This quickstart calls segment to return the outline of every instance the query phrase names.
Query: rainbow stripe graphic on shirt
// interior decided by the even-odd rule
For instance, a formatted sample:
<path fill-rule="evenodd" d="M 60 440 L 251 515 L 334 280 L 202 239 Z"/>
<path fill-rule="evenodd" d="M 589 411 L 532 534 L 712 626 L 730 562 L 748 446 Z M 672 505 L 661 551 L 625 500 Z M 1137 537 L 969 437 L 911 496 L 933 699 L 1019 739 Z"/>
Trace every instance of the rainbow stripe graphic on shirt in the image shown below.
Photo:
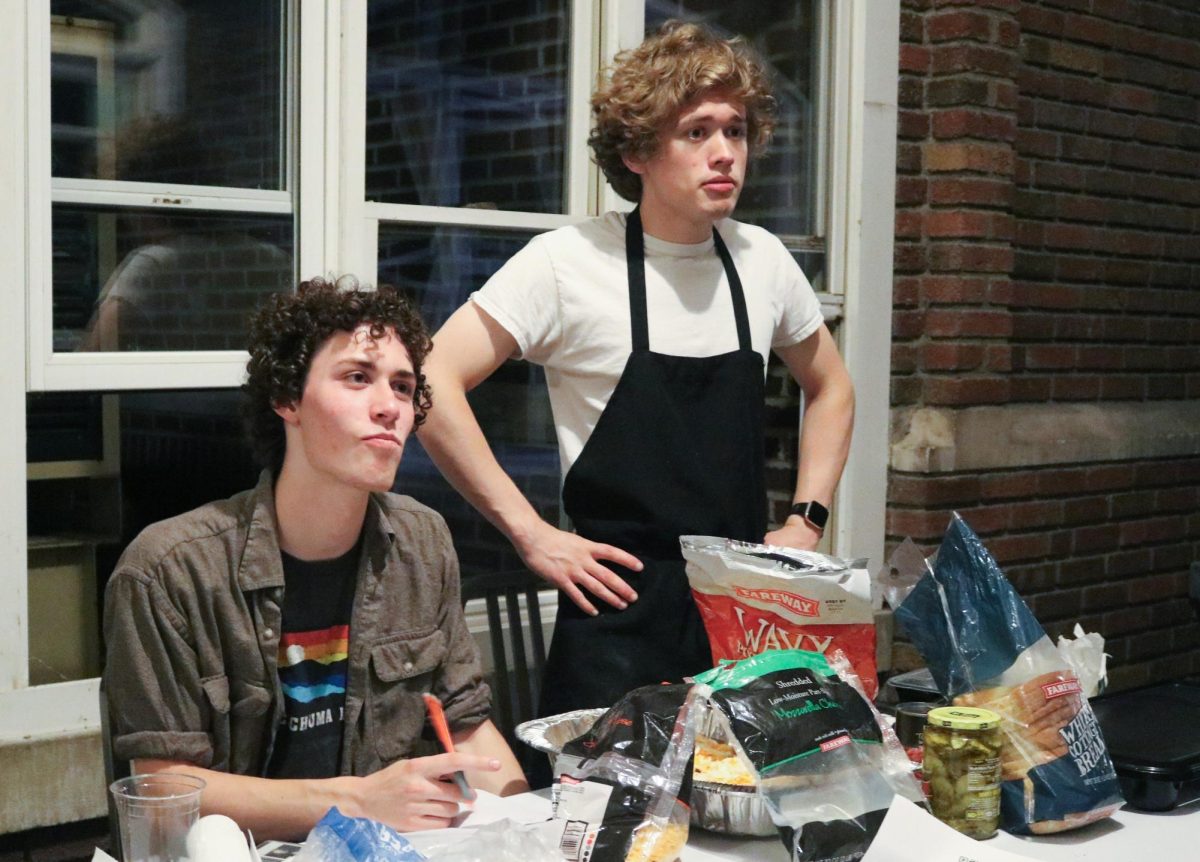
<path fill-rule="evenodd" d="M 278 656 L 279 677 L 286 697 L 299 703 L 309 703 L 318 698 L 334 695 L 344 695 L 346 680 L 346 662 L 348 657 L 349 625 L 343 625 L 315 631 L 286 633 L 281 637 Z"/>

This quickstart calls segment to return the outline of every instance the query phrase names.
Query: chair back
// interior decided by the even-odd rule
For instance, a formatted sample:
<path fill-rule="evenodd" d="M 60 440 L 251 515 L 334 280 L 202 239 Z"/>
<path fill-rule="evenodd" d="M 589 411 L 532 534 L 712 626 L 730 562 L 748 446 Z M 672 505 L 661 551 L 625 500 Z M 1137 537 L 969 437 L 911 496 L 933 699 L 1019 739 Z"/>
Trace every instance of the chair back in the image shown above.
<path fill-rule="evenodd" d="M 110 840 L 110 854 L 117 859 L 123 858 L 119 825 L 119 819 L 114 798 L 109 789 L 113 782 L 121 778 L 128 777 L 131 773 L 129 761 L 116 759 L 112 748 L 111 717 L 104 681 L 102 677 L 99 687 L 99 711 L 101 724 L 102 748 L 105 782 L 104 792 L 108 808 L 108 820 Z"/>
<path fill-rule="evenodd" d="M 464 578 L 462 592 L 463 604 L 473 599 L 481 599 L 485 601 L 493 663 L 493 715 L 498 728 L 512 746 L 516 749 L 515 729 L 518 724 L 535 717 L 546 656 L 538 591 L 547 587 L 543 579 L 524 569 Z M 522 619 L 521 598 L 525 600 L 528 625 Z"/>

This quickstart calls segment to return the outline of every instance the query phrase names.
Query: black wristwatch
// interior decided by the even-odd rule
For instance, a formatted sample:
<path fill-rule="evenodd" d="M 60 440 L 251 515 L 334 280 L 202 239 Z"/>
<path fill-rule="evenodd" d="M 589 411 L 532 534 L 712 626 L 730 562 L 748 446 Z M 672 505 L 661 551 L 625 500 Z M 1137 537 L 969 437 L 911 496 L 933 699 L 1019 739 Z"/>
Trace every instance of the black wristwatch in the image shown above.
<path fill-rule="evenodd" d="M 824 505 L 814 501 L 806 501 L 793 504 L 789 514 L 801 516 L 809 525 L 818 530 L 823 531 L 828 521 L 829 511 Z"/>

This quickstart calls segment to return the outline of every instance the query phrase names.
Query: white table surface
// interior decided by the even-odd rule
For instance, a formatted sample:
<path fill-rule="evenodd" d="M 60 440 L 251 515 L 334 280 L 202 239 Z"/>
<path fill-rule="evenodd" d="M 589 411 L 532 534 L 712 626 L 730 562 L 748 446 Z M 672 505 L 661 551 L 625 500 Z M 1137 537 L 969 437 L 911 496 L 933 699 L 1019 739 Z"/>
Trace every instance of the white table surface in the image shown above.
<path fill-rule="evenodd" d="M 1044 862 L 1063 860 L 1082 862 L 1181 862 L 1200 859 L 1200 799 L 1169 812 L 1151 813 L 1122 808 L 1111 818 L 1073 831 L 1050 836 L 1018 837 L 1002 831 L 986 844 Z M 692 828 L 680 862 L 788 862 L 788 854 L 778 838 L 734 838 Z M 492 798 L 481 813 L 488 819 L 508 816 L 527 822 L 550 816 L 550 804 L 543 791 L 504 799 Z"/>
<path fill-rule="evenodd" d="M 1181 862 L 1200 859 L 1200 799 L 1167 812 L 1145 812 L 1127 808 L 1121 809 L 1110 818 L 1073 831 L 1048 836 L 1020 837 L 1001 832 L 989 842 L 1003 849 L 1048 862 L 1059 860 L 1079 860 L 1083 862 Z"/>
<path fill-rule="evenodd" d="M 1151 813 L 1122 808 L 1111 818 L 1073 831 L 1050 836 L 1018 837 L 1001 831 L 986 844 L 1044 862 L 1061 860 L 1075 862 L 1181 862 L 1200 859 L 1200 800 L 1169 812 Z M 779 839 L 736 839 L 693 828 L 680 862 L 788 862 L 788 855 Z"/>

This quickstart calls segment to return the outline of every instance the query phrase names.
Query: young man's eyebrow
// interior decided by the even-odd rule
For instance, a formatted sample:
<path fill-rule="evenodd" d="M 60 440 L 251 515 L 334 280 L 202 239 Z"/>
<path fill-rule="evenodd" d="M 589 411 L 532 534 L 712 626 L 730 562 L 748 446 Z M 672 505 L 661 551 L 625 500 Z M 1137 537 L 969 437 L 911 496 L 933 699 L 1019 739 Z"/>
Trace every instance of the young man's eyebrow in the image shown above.
<path fill-rule="evenodd" d="M 367 369 L 374 370 L 378 369 L 379 365 L 376 360 L 372 359 L 369 355 L 358 355 L 358 357 L 343 357 L 337 360 L 335 367 L 350 366 L 356 367 L 356 369 Z M 392 377 L 416 377 L 416 372 L 408 369 L 401 369 L 390 373 Z"/>
<path fill-rule="evenodd" d="M 351 357 L 343 357 L 336 362 L 336 366 L 349 366 L 373 369 L 376 367 L 376 362 L 372 359 L 361 356 L 355 356 Z"/>
<path fill-rule="evenodd" d="M 680 117 L 679 121 L 679 125 L 688 125 L 700 122 L 707 122 L 715 120 L 716 116 L 711 111 L 698 114 L 686 114 Z M 745 122 L 744 116 L 739 112 L 729 119 L 729 122 Z"/>
<path fill-rule="evenodd" d="M 377 370 L 378 366 L 374 360 L 363 356 L 341 358 L 336 364 L 336 367 L 350 366 L 367 370 Z M 417 374 L 413 371 L 408 369 L 400 369 L 391 373 L 391 378 L 399 377 L 409 379 L 415 379 Z"/>

